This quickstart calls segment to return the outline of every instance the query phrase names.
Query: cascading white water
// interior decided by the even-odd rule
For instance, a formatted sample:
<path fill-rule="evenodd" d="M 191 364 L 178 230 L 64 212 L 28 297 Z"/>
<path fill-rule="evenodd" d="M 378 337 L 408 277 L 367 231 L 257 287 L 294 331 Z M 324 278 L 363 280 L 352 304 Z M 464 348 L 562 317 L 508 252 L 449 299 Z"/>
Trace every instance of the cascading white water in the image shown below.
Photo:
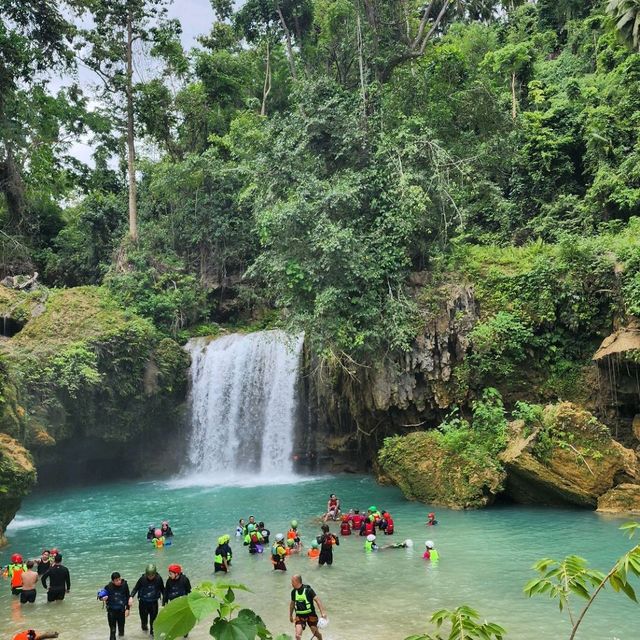
<path fill-rule="evenodd" d="M 245 335 L 233 334 L 213 340 L 193 339 L 186 345 L 191 357 L 191 412 L 192 432 L 189 450 L 190 472 L 206 478 L 227 481 L 237 477 L 245 478 L 259 476 L 269 479 L 282 478 L 293 474 L 293 452 L 296 400 L 296 387 L 303 336 L 293 337 L 279 331 L 265 331 Z"/>

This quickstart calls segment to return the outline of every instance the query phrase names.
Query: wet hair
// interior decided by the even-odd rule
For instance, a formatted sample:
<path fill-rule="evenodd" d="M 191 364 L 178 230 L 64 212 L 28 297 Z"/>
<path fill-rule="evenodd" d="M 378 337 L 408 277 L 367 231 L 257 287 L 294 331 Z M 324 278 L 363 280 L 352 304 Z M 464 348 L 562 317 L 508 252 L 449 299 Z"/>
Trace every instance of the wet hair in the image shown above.
<path fill-rule="evenodd" d="M 44 553 L 50 554 L 50 550 L 48 549 L 43 549 L 41 555 L 46 554 Z"/>
<path fill-rule="evenodd" d="M 116 571 L 111 574 L 111 579 L 112 581 L 117 579 L 121 578 L 121 574 L 120 573 Z"/>
<path fill-rule="evenodd" d="M 35 564 L 33 560 L 28 560 L 26 564 L 26 565 L 28 569 L 32 569 L 34 565 Z"/>
<path fill-rule="evenodd" d="M 324 533 L 328 533 L 330 530 L 329 526 L 325 524 L 324 523 L 321 527 L 321 529 Z"/>
<path fill-rule="evenodd" d="M 262 521 L 258 523 L 258 526 L 262 529 L 264 529 L 264 521 L 263 523 Z"/>
<path fill-rule="evenodd" d="M 54 558 L 54 562 L 57 563 L 63 562 L 62 561 L 62 555 L 59 553 L 57 553 Z"/>

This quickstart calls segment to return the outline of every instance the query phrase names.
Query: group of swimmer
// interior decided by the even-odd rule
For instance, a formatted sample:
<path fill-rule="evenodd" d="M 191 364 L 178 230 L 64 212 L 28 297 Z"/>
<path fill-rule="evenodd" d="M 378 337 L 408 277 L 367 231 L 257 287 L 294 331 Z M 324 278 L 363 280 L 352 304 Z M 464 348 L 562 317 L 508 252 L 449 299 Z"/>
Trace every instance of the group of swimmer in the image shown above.
<path fill-rule="evenodd" d="M 109 583 L 96 594 L 105 607 L 111 640 L 124 635 L 125 622 L 137 595 L 141 629 L 154 635 L 154 623 L 160 606 L 191 592 L 191 583 L 179 564 L 169 564 L 166 582 L 159 574 L 155 564 L 148 564 L 132 590 L 118 571 L 113 572 Z M 342 515 L 339 498 L 331 493 L 318 535 L 313 538 L 306 554 L 308 558 L 318 561 L 320 566 L 333 564 L 333 548 L 340 545 L 340 537 L 331 532 L 327 521 L 340 521 L 340 536 L 345 537 L 356 533 L 365 538 L 363 548 L 366 553 L 414 546 L 411 540 L 378 546 L 376 532 L 387 536 L 395 534 L 395 523 L 389 512 L 372 505 L 363 515 L 358 508 Z M 37 581 L 47 588 L 47 601 L 62 600 L 71 588 L 69 570 L 62 565 L 62 555 L 54 549 L 43 551 L 40 558 L 24 563 L 21 554 L 14 554 L 4 573 L 11 581 L 12 594 L 19 595 L 22 604 L 35 602 Z M 236 533 L 251 554 L 261 554 L 266 549 L 270 550 L 270 560 L 274 571 L 287 571 L 286 559 L 296 554 L 302 554 L 304 547 L 297 520 L 292 520 L 286 535 L 278 532 L 270 542 L 271 531 L 251 514 L 246 523 L 244 519 L 239 520 Z M 308 626 L 316 640 L 323 640 L 318 627 L 326 623 L 324 607 L 311 587 L 302 583 L 301 575 L 295 574 L 291 581 L 290 621 L 294 623 L 296 640 L 300 640 L 303 630 Z M 229 573 L 233 558 L 230 535 L 225 534 L 218 538 L 214 556 L 214 573 Z M 172 543 L 173 533 L 168 521 L 164 520 L 159 528 L 154 525 L 148 526 L 147 538 L 158 550 Z M 14 640 L 38 640 L 57 637 L 57 632 L 37 632 L 31 629 L 14 636 Z M 440 559 L 433 540 L 427 540 L 422 558 L 435 564 Z M 430 512 L 425 525 L 430 528 L 438 524 L 435 513 Z M 322 617 L 317 616 L 316 605 Z"/>
<path fill-rule="evenodd" d="M 165 546 L 170 546 L 172 542 L 173 532 L 167 520 L 162 521 L 160 528 L 152 524 L 148 526 L 147 536 L 147 541 L 152 542 L 153 546 L 158 549 L 162 548 Z"/>

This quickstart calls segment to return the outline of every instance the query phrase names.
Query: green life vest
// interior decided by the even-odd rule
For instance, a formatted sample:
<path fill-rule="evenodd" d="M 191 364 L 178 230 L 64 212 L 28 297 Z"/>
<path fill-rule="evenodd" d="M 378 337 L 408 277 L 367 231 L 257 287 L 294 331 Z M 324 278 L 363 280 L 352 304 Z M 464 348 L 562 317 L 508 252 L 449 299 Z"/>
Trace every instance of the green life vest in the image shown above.
<path fill-rule="evenodd" d="M 300 594 L 296 588 L 295 593 L 295 609 L 297 614 L 302 615 L 307 615 L 312 613 L 313 611 L 312 603 L 310 601 L 307 596 L 307 591 L 308 587 L 304 584 L 302 587 L 302 594 Z"/>
<path fill-rule="evenodd" d="M 373 550 L 373 548 L 374 542 L 370 541 L 366 541 L 364 544 L 364 548 L 365 552 L 372 552 Z"/>
<path fill-rule="evenodd" d="M 430 552 L 430 557 L 431 561 L 436 562 L 439 560 L 439 554 L 435 549 L 431 549 Z"/>

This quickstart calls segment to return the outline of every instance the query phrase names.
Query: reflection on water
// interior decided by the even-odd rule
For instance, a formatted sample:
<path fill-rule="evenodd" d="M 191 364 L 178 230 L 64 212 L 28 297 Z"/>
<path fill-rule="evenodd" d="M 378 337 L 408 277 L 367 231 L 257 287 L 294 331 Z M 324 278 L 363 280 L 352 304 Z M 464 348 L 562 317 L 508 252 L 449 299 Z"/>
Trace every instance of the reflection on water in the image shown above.
<path fill-rule="evenodd" d="M 568 625 L 552 601 L 526 599 L 521 587 L 533 576 L 530 567 L 540 557 L 561 557 L 572 552 L 587 558 L 597 568 L 606 569 L 630 544 L 617 528 L 624 521 L 583 511 L 505 507 L 479 512 L 459 512 L 437 509 L 439 526 L 427 529 L 424 525 L 430 507 L 405 501 L 395 488 L 379 487 L 370 479 L 359 477 L 322 478 L 287 484 L 262 484 L 242 487 L 216 486 L 199 487 L 194 481 L 124 484 L 40 494 L 28 499 L 10 532 L 11 545 L 0 553 L 0 563 L 6 564 L 11 553 L 18 551 L 26 557 L 37 557 L 43 547 L 59 547 L 72 574 L 72 592 L 64 602 L 47 605 L 41 589 L 35 606 L 21 607 L 9 592 L 8 582 L 0 582 L 0 638 L 26 628 L 59 629 L 63 640 L 102 640 L 107 637 L 106 615 L 95 594 L 117 569 L 133 584 L 149 560 L 157 563 L 164 578 L 168 564 L 179 561 L 194 584 L 212 578 L 214 541 L 223 532 L 231 533 L 235 556 L 231 579 L 250 585 L 252 593 L 239 595 L 240 601 L 259 612 L 273 631 L 291 633 L 288 617 L 289 578 L 296 571 L 315 588 L 329 612 L 330 623 L 323 635 L 327 640 L 398 639 L 425 630 L 430 612 L 466 603 L 508 629 L 508 638 L 519 640 L 568 638 Z M 289 575 L 273 572 L 267 554 L 251 556 L 233 535 L 238 518 L 253 515 L 264 521 L 272 533 L 285 532 L 292 517 L 299 520 L 304 541 L 308 542 L 319 531 L 317 516 L 323 511 L 329 492 L 337 492 L 346 507 L 365 509 L 372 503 L 391 512 L 397 528 L 393 541 L 413 538 L 415 547 L 365 555 L 361 537 L 343 538 L 334 553 L 335 565 L 322 568 L 304 556 L 289 558 Z M 636 640 L 640 608 L 621 598 L 607 595 L 590 613 L 580 640 Z M 153 551 L 145 540 L 147 526 L 168 517 L 176 534 L 173 545 L 161 551 Z M 436 567 L 422 560 L 425 539 L 434 540 L 442 558 Z M 149 637 L 141 632 L 135 610 L 127 623 L 127 639 Z M 196 640 L 210 637 L 205 623 L 189 637 Z M 249 485 L 255 478 L 246 477 L 243 484 Z"/>

